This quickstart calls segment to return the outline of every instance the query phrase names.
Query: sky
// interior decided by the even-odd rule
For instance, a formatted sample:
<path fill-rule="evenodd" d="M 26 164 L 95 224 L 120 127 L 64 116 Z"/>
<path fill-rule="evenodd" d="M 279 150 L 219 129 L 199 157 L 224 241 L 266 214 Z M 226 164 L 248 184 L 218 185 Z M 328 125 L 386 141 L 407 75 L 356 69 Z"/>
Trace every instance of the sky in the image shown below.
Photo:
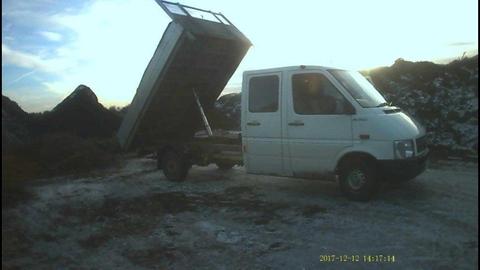
<path fill-rule="evenodd" d="M 478 0 L 350 0 L 321 1 L 317 0 L 276 1 L 231 0 L 183 0 L 183 4 L 223 13 L 253 44 L 223 93 L 240 91 L 242 73 L 246 70 L 295 65 L 320 65 L 359 70 L 392 65 L 397 58 L 413 61 L 426 61 L 443 62 L 461 57 L 465 51 L 469 55 L 478 54 Z M 15 101 L 27 112 L 40 112 L 51 109 L 76 88 L 80 83 L 90 87 L 104 106 L 125 106 L 131 102 L 144 71 L 170 19 L 154 0 L 74 0 L 66 1 L 44 0 L 2 0 L 2 93 Z"/>

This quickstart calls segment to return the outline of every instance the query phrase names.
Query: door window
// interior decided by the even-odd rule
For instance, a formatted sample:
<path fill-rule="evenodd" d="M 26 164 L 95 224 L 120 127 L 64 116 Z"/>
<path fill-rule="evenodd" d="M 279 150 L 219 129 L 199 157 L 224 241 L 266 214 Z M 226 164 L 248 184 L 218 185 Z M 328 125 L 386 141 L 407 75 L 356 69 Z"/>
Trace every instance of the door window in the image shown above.
<path fill-rule="evenodd" d="M 251 78 L 249 82 L 249 112 L 276 112 L 278 109 L 279 83 L 279 77 L 275 75 L 269 75 L 267 76 L 260 76 Z"/>
<path fill-rule="evenodd" d="M 330 114 L 342 114 L 346 113 L 345 109 L 347 105 L 347 101 L 331 82 L 323 75 L 318 73 L 302 73 L 292 75 L 292 90 L 294 110 L 296 114 L 307 115 Z"/>

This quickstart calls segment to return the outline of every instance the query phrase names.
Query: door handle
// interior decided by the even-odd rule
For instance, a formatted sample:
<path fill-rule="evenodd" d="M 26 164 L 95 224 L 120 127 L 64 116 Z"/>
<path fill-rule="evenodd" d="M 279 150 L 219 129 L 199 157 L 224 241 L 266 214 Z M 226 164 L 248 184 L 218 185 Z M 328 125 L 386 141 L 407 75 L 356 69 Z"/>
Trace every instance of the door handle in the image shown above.
<path fill-rule="evenodd" d="M 261 124 L 257 121 L 253 121 L 251 122 L 247 122 L 247 125 L 252 126 L 258 126 Z"/>
<path fill-rule="evenodd" d="M 293 126 L 304 126 L 304 123 L 300 121 L 296 121 L 288 123 L 288 125 Z"/>

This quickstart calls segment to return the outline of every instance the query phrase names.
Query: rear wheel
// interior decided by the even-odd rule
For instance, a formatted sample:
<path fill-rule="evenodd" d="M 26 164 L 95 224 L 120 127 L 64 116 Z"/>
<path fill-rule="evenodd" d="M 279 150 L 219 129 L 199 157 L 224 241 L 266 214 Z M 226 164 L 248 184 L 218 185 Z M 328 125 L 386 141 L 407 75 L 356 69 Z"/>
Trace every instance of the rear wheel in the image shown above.
<path fill-rule="evenodd" d="M 349 199 L 357 201 L 368 201 L 375 195 L 379 188 L 378 175 L 372 162 L 368 160 L 358 159 L 353 159 L 346 162 L 342 167 L 340 171 L 340 186 L 341 190 Z"/>
<path fill-rule="evenodd" d="M 186 161 L 183 156 L 175 151 L 172 150 L 165 153 L 162 158 L 162 166 L 163 172 L 168 179 L 172 181 L 183 181 L 188 173 L 189 167 Z"/>

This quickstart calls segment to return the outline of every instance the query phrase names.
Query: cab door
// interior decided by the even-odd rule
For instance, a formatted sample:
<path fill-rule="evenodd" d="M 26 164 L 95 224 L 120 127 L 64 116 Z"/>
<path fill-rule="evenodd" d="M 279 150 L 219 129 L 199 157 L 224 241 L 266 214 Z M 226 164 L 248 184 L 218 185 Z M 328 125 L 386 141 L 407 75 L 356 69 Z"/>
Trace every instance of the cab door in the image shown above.
<path fill-rule="evenodd" d="M 285 81 L 289 83 L 285 87 L 285 96 L 287 108 L 286 117 L 286 134 L 283 140 L 288 143 L 290 164 L 292 175 L 300 177 L 315 177 L 333 171 L 337 154 L 346 148 L 352 146 L 352 106 L 329 79 L 329 74 L 319 71 L 291 71 Z"/>
<path fill-rule="evenodd" d="M 281 112 L 281 92 L 282 72 L 272 72 L 274 73 L 250 74 L 246 74 L 243 79 L 242 102 L 242 133 L 244 157 L 247 173 L 283 175 L 282 131 Z"/>

